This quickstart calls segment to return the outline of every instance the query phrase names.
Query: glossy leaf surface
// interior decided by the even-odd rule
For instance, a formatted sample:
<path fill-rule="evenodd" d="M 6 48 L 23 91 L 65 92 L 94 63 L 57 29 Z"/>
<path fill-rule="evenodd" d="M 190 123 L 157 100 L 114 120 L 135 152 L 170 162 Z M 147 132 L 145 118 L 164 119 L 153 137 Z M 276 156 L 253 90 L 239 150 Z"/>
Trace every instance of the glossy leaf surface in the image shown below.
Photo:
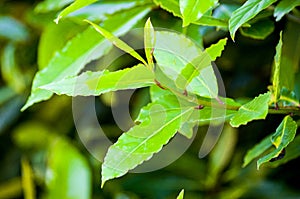
<path fill-rule="evenodd" d="M 70 96 L 97 96 L 108 92 L 120 90 L 131 89 L 145 87 L 149 86 L 154 84 L 154 76 L 152 72 L 144 65 L 140 64 L 131 68 L 116 71 L 116 72 L 103 71 L 93 72 L 89 71 L 85 72 L 78 76 L 66 78 L 66 79 L 43 86 L 42 88 L 50 91 L 55 93 L 59 95 L 64 94 Z"/>

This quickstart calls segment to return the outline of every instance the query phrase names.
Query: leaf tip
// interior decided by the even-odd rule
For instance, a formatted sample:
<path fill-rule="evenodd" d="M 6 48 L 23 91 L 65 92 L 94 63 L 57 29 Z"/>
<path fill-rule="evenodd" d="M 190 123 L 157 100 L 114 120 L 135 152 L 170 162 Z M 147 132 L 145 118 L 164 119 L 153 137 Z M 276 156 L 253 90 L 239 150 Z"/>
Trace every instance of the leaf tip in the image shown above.
<path fill-rule="evenodd" d="M 57 25 L 59 22 L 59 20 L 63 17 L 59 16 L 55 19 L 54 20 L 54 21 Z"/>

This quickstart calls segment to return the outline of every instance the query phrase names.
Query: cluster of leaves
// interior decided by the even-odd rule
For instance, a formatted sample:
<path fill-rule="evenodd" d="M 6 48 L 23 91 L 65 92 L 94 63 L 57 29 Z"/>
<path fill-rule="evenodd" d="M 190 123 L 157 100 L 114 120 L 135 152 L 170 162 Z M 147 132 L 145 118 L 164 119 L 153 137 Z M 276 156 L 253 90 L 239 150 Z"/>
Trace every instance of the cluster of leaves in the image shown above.
<path fill-rule="evenodd" d="M 275 6 L 276 0 L 248 0 L 242 5 L 221 3 L 217 0 L 202 0 L 198 1 L 186 0 L 168 0 L 140 1 L 136 0 L 104 1 L 89 0 L 63 1 L 47 0 L 35 6 L 35 12 L 50 13 L 50 17 L 56 24 L 49 25 L 41 36 L 38 57 L 39 70 L 34 76 L 30 95 L 22 111 L 36 103 L 50 99 L 54 94 L 73 96 L 97 96 L 114 91 L 149 87 L 150 102 L 140 110 L 133 127 L 121 135 L 116 143 L 109 147 L 102 165 L 102 187 L 107 180 L 122 176 L 159 152 L 177 133 L 189 138 L 193 137 L 194 126 L 202 126 L 211 123 L 215 125 L 226 122 L 235 128 L 255 120 L 263 120 L 270 114 L 283 114 L 284 116 L 275 133 L 268 136 L 250 150 L 245 157 L 243 166 L 247 166 L 252 160 L 258 158 L 257 169 L 263 164 L 277 166 L 299 156 L 300 151 L 295 149 L 300 140 L 296 133 L 298 124 L 294 121 L 300 113 L 299 97 L 295 91 L 295 74 L 299 65 L 299 56 L 296 50 L 300 40 L 295 32 L 296 25 L 289 21 L 287 27 L 281 32 L 274 59 L 271 83 L 266 92 L 246 101 L 240 101 L 220 96 L 218 81 L 212 64 L 221 54 L 230 38 L 223 38 L 203 50 L 200 31 L 205 32 L 210 31 L 209 27 L 228 32 L 233 41 L 238 30 L 243 36 L 263 40 L 274 32 L 276 24 L 270 17 L 274 16 L 278 22 L 285 16 L 298 21 L 296 6 L 300 5 L 299 1 L 290 4 L 288 0 L 280 0 Z M 48 131 L 37 136 L 37 140 L 30 140 L 29 144 L 22 147 L 27 148 L 33 144 L 46 150 L 50 156 L 56 156 L 55 161 L 48 163 L 50 170 L 61 171 L 54 176 L 48 175 L 49 198 L 68 198 L 56 189 L 70 190 L 67 183 L 59 189 L 61 178 L 70 178 L 62 171 L 73 169 L 77 171 L 76 167 L 88 167 L 85 159 L 64 137 L 54 138 Z M 14 35 L 3 32 L 3 36 L 11 40 L 3 50 L 1 68 L 3 78 L 14 91 L 23 93 L 33 72 L 28 69 L 28 77 L 23 74 L 13 61 L 17 43 L 28 39 L 28 32 L 22 25 L 10 18 L 1 17 L 0 24 L 8 24 L 17 29 Z M 119 38 L 144 21 L 158 7 L 179 18 L 180 24 L 177 29 L 186 35 L 154 29 L 149 17 L 144 26 L 144 57 Z M 118 68 L 82 72 L 85 66 L 92 61 L 103 57 L 111 52 L 113 45 L 137 59 L 139 63 L 131 67 L 127 65 L 118 70 Z M 87 168 L 79 175 L 81 179 L 72 194 L 79 198 L 88 198 L 90 194 L 90 187 L 85 186 L 92 176 Z M 216 148 L 211 159 L 211 175 L 216 177 L 226 165 L 226 158 L 217 166 L 216 159 L 224 156 L 224 148 Z M 22 133 L 16 133 L 15 141 L 20 145 L 24 145 L 24 136 L 33 137 L 45 131 L 38 128 L 34 131 L 25 130 L 23 125 Z M 31 172 L 28 162 L 25 158 L 22 164 L 26 179 L 30 179 Z M 232 136 L 230 133 L 221 139 L 222 147 L 226 146 Z M 30 180 L 26 183 L 29 196 L 34 194 Z M 63 9 L 54 19 L 52 11 Z M 212 180 L 207 182 L 208 188 L 217 182 Z M 65 148 L 71 149 L 61 156 Z M 183 190 L 178 197 L 183 199 Z M 61 169 L 62 161 L 67 163 Z M 78 189 L 81 185 L 87 190 Z M 290 14 L 293 9 L 296 16 Z M 55 34 L 62 34 L 61 39 Z M 196 35 L 192 29 L 197 29 Z M 55 42 L 55 47 L 50 42 Z M 156 21 L 151 19 L 154 25 Z"/>

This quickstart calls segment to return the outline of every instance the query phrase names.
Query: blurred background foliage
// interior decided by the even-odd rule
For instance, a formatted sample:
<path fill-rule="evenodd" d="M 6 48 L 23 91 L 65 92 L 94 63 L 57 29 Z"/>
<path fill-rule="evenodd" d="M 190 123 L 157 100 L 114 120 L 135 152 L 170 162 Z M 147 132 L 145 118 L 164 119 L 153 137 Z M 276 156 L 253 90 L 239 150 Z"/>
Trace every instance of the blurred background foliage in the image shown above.
<path fill-rule="evenodd" d="M 216 147 L 206 158 L 198 159 L 198 152 L 207 127 L 201 127 L 192 145 L 185 154 L 166 168 L 149 173 L 129 174 L 124 177 L 108 182 L 104 189 L 100 189 L 100 163 L 83 146 L 76 132 L 72 115 L 72 99 L 64 96 L 54 96 L 51 100 L 35 105 L 24 112 L 20 112 L 30 91 L 31 81 L 36 71 L 46 66 L 53 54 L 64 46 L 68 40 L 87 27 L 81 20 L 85 18 L 101 21 L 116 11 L 110 10 L 99 10 L 87 12 L 78 12 L 56 25 L 53 21 L 61 9 L 73 1 L 71 0 L 47 0 L 43 2 L 31 0 L 14 1 L 2 0 L 0 4 L 0 52 L 1 56 L 0 105 L 0 198 L 23 198 L 27 199 L 42 198 L 80 199 L 91 198 L 95 199 L 106 198 L 124 199 L 129 198 L 175 198 L 181 189 L 185 189 L 185 198 L 267 198 L 300 198 L 299 169 L 300 160 L 296 159 L 276 168 L 263 168 L 257 172 L 255 162 L 246 168 L 242 168 L 245 152 L 267 135 L 275 131 L 283 116 L 277 115 L 270 116 L 264 121 L 253 122 L 238 129 L 234 129 L 226 125 Z M 283 17 L 262 41 L 247 37 L 247 30 L 237 34 L 235 43 L 229 42 L 221 58 L 217 60 L 216 64 L 222 76 L 228 96 L 233 98 L 246 97 L 253 97 L 265 91 L 270 82 L 271 69 L 280 30 L 290 28 L 291 37 L 297 37 L 300 24 Z M 113 95 L 105 95 L 95 100 L 101 126 L 109 138 L 113 141 L 122 133 L 113 120 L 110 106 L 119 102 L 112 102 Z M 229 36 L 228 31 L 190 25 L 186 33 L 199 44 L 205 47 L 225 36 Z M 155 6 L 149 15 L 154 26 L 182 31 L 180 19 Z M 149 97 L 144 90 L 139 90 L 131 99 L 132 114 L 136 115 L 141 106 L 149 102 Z M 125 55 L 115 62 L 114 67 L 131 65 L 136 62 L 130 57 Z M 121 10 L 137 6 L 141 1 L 123 1 Z M 95 66 L 100 68 L 104 57 L 94 62 Z M 224 1 L 224 2 L 238 5 L 241 1 Z M 299 86 L 300 75 L 297 75 L 296 80 Z M 296 93 L 299 97 L 300 90 L 297 85 Z M 136 26 L 142 27 L 145 20 Z M 270 16 L 270 24 L 275 22 Z M 118 50 L 114 49 L 110 54 Z"/>

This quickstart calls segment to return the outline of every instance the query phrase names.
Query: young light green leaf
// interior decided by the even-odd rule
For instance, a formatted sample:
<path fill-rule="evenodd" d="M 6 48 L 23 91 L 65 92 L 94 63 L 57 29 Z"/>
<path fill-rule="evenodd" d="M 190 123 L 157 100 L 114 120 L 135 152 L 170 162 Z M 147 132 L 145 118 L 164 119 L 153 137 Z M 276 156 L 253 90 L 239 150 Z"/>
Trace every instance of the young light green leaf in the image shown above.
<path fill-rule="evenodd" d="M 264 94 L 261 94 L 257 97 L 256 97 L 251 101 L 241 106 L 238 111 L 231 120 L 230 122 L 231 126 L 235 127 L 239 127 L 240 125 L 244 125 L 253 120 L 263 119 L 267 116 L 268 112 L 268 104 L 270 100 L 271 96 L 271 92 L 268 92 Z"/>
<path fill-rule="evenodd" d="M 150 159 L 153 155 L 155 153 L 159 152 L 166 143 L 173 137 L 195 108 L 191 107 L 181 106 L 176 97 L 172 95 L 170 96 L 163 96 L 159 103 L 151 103 L 141 110 L 137 120 L 141 123 L 133 127 L 127 132 L 121 135 L 116 143 L 111 146 L 108 151 L 102 165 L 102 187 L 107 180 L 108 180 L 122 176 L 135 167 L 145 161 Z"/>
<path fill-rule="evenodd" d="M 256 158 L 257 158 L 261 155 L 268 149 L 272 146 L 271 137 L 271 135 L 265 138 L 248 151 L 244 158 L 244 162 L 242 167 L 246 167 L 250 162 Z"/>
<path fill-rule="evenodd" d="M 284 15 L 288 13 L 297 6 L 300 6 L 300 0 L 292 0 L 294 1 L 287 0 L 283 0 L 278 3 L 278 4 L 275 8 L 274 12 L 274 16 L 276 19 L 276 21 L 282 20 L 281 19 Z"/>
<path fill-rule="evenodd" d="M 281 60 L 282 46 L 282 32 L 280 32 L 280 38 L 278 43 L 276 47 L 276 53 L 274 59 L 273 72 L 272 81 L 272 85 L 273 97 L 272 102 L 277 103 L 280 96 L 281 87 L 280 82 L 281 71 L 285 69 L 283 68 L 281 68 L 281 63 L 280 65 Z"/>
<path fill-rule="evenodd" d="M 199 20 L 209 9 L 212 9 L 217 2 L 216 0 L 179 0 L 180 10 L 183 20 L 183 27 L 187 26 L 192 22 Z"/>
<path fill-rule="evenodd" d="M 45 0 L 41 2 L 35 7 L 34 11 L 40 13 L 50 12 L 51 11 L 58 10 L 73 2 L 75 0 Z"/>
<path fill-rule="evenodd" d="M 235 34 L 239 27 L 240 27 L 247 22 L 253 18 L 260 12 L 278 0 L 248 0 L 239 8 L 233 12 L 231 17 L 229 21 L 229 28 L 230 34 L 233 40 L 234 40 Z"/>
<path fill-rule="evenodd" d="M 222 52 L 224 49 L 227 42 L 227 38 L 223 38 L 225 39 L 221 39 L 215 44 L 213 44 L 209 47 L 204 50 L 209 54 L 209 55 L 211 59 L 211 61 L 215 61 L 217 57 L 220 57 Z"/>
<path fill-rule="evenodd" d="M 24 198 L 27 199 L 35 199 L 36 197 L 33 172 L 28 160 L 26 158 L 22 158 L 21 162 L 22 172 L 22 185 L 24 192 Z"/>
<path fill-rule="evenodd" d="M 184 199 L 184 190 L 183 188 L 179 194 L 176 199 Z"/>
<path fill-rule="evenodd" d="M 94 23 L 87 20 L 84 20 L 87 22 L 92 25 L 97 32 L 98 32 L 112 43 L 117 47 L 122 50 L 129 54 L 140 61 L 144 64 L 147 65 L 146 61 L 132 48 L 124 42 L 118 38 L 110 32 Z"/>
<path fill-rule="evenodd" d="M 57 25 L 59 21 L 59 20 L 64 17 L 65 17 L 71 13 L 84 7 L 93 3 L 97 1 L 98 0 L 75 0 L 75 2 L 70 5 L 61 12 L 60 13 L 55 20 L 54 20 Z"/>
<path fill-rule="evenodd" d="M 88 63 L 93 60 L 102 56 L 111 48 L 111 44 L 102 37 L 92 28 L 88 28 L 88 29 L 75 37 L 68 42 L 64 48 L 54 55 L 54 56 L 50 61 L 47 67 L 37 73 L 33 81 L 31 94 L 27 102 L 22 109 L 22 111 L 35 103 L 49 99 L 53 93 L 49 91 L 38 88 L 55 81 L 59 81 L 69 76 L 73 76 L 79 73 L 86 63 Z M 129 30 L 150 11 L 149 7 L 138 7 L 125 12 L 116 14 L 109 18 L 103 23 L 103 27 L 112 31 L 114 34 L 119 36 L 124 34 Z"/>
<path fill-rule="evenodd" d="M 153 54 L 155 43 L 155 32 L 150 20 L 150 18 L 149 17 L 145 25 L 144 30 L 144 44 L 145 52 L 149 68 L 150 68 L 152 71 L 154 66 L 153 63 Z"/>
<path fill-rule="evenodd" d="M 277 148 L 270 153 L 264 156 L 257 161 L 257 169 L 259 169 L 262 164 L 267 162 L 274 158 L 278 157 L 281 152 L 288 146 L 290 142 L 292 142 L 296 134 L 297 128 L 297 124 L 290 116 L 286 116 L 281 123 L 278 128 L 277 128 L 275 133 L 271 136 L 271 140 L 272 144 Z"/>
<path fill-rule="evenodd" d="M 241 34 L 247 37 L 249 37 L 255 39 L 263 40 L 267 37 L 274 31 L 275 27 L 273 21 L 269 19 L 262 19 L 264 20 L 260 20 L 250 25 L 252 26 L 248 27 L 242 27 L 240 30 Z"/>
<path fill-rule="evenodd" d="M 59 81 L 42 86 L 41 88 L 55 93 L 59 95 L 64 94 L 70 96 L 97 96 L 108 92 L 127 89 L 131 89 L 145 87 L 155 84 L 154 80 L 154 76 L 152 72 L 145 66 L 139 63 L 139 65 L 114 72 L 105 71 L 93 72 L 89 71 L 85 72 L 78 76 L 73 77 L 69 77 L 60 81 Z"/>

